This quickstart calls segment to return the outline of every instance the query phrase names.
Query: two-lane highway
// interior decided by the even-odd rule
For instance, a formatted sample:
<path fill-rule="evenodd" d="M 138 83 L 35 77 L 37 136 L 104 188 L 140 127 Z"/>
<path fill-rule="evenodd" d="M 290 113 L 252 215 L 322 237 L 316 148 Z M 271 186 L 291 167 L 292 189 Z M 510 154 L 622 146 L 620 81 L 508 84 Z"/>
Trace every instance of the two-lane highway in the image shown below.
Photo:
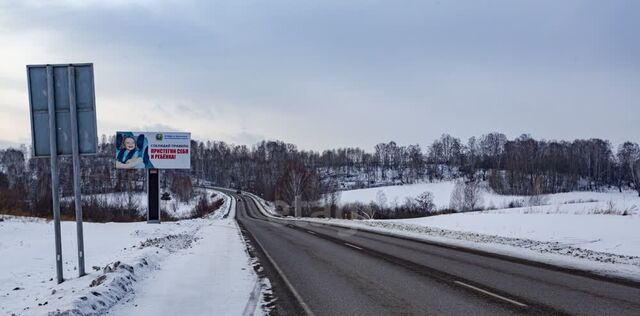
<path fill-rule="evenodd" d="M 443 314 L 447 315 L 566 314 L 591 315 L 640 315 L 640 288 L 633 284 L 623 284 L 603 279 L 577 275 L 558 269 L 548 268 L 489 255 L 362 231 L 356 231 L 328 225 L 312 225 L 265 217 L 252 199 L 243 195 L 237 206 L 237 221 L 264 252 L 261 257 L 270 278 L 274 279 L 274 290 L 282 299 L 299 304 L 281 304 L 277 314 L 299 314 L 303 312 L 318 315 L 422 315 Z"/>

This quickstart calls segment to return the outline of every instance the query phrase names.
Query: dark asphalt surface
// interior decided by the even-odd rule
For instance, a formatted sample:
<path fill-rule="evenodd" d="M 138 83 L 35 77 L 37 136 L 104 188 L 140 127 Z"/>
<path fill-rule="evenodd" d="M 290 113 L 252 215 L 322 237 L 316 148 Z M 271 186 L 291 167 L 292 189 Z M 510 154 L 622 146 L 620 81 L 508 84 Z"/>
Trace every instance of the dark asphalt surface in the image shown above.
<path fill-rule="evenodd" d="M 300 223 L 264 217 L 253 200 L 243 195 L 237 205 L 237 219 L 243 229 L 260 244 L 280 269 L 311 312 L 316 315 L 496 315 L 519 314 L 549 315 L 558 314 L 591 315 L 640 315 L 640 286 L 573 274 L 569 272 L 501 258 L 489 255 L 361 231 L 357 231 L 328 225 Z M 303 311 L 292 293 L 263 254 L 261 260 L 281 302 L 276 314 L 299 314 Z"/>

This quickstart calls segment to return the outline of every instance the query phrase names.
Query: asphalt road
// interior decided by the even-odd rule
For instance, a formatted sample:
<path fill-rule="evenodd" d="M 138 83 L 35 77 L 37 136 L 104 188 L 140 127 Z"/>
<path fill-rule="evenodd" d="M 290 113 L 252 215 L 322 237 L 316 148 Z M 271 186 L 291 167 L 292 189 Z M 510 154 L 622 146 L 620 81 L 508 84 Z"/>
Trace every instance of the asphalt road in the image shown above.
<path fill-rule="evenodd" d="M 258 255 L 278 297 L 275 314 L 356 315 L 497 315 L 520 314 L 549 315 L 559 314 L 592 315 L 640 315 L 640 286 L 572 273 L 568 271 L 478 252 L 452 248 L 373 233 L 317 224 L 294 224 L 290 221 L 268 218 L 261 214 L 253 200 L 243 195 L 237 206 L 237 219 L 244 231 L 257 245 Z"/>

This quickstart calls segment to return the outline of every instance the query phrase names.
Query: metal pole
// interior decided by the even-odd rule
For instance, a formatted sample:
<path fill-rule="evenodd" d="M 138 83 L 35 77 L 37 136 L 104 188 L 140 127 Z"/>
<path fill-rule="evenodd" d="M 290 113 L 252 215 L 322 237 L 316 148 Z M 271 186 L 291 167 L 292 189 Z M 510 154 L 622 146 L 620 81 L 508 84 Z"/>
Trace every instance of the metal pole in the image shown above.
<path fill-rule="evenodd" d="M 56 113 L 54 95 L 54 86 L 53 67 L 49 65 L 46 66 L 47 82 L 47 92 L 49 117 L 50 147 L 50 154 L 52 190 L 52 201 L 54 225 L 56 260 L 57 284 L 64 282 L 63 275 L 61 244 L 60 213 L 58 182 L 58 168 L 56 134 Z"/>
<path fill-rule="evenodd" d="M 79 277 L 85 276 L 84 248 L 83 233 L 83 219 L 81 195 L 81 179 L 80 166 L 79 141 L 76 98 L 75 79 L 75 68 L 72 66 L 68 66 L 68 82 L 70 110 L 71 138 L 74 185 L 75 214 L 76 218 L 77 238 L 78 260 L 78 265 Z"/>
<path fill-rule="evenodd" d="M 160 189 L 160 175 L 161 177 L 160 169 L 157 169 L 158 175 L 157 174 L 158 180 L 158 182 L 156 187 L 157 197 L 156 195 L 157 200 L 158 210 L 158 219 L 157 223 L 160 224 L 161 222 L 161 214 L 162 216 L 161 208 Z"/>
<path fill-rule="evenodd" d="M 294 217 L 301 217 L 300 206 L 300 195 L 295 195 L 294 200 Z"/>

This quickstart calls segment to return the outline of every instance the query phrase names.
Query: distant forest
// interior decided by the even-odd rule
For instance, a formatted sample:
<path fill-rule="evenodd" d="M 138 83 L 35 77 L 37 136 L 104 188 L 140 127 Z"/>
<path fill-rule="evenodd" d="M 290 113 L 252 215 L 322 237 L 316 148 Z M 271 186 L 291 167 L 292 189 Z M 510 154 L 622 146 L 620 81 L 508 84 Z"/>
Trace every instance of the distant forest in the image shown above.
<path fill-rule="evenodd" d="M 558 141 L 538 140 L 526 135 L 510 140 L 502 133 L 491 133 L 477 137 L 472 137 L 465 142 L 445 133 L 426 148 L 415 145 L 402 146 L 392 141 L 378 144 L 369 152 L 360 148 L 338 148 L 321 152 L 298 149 L 296 145 L 278 141 L 263 141 L 252 146 L 229 144 L 221 141 L 191 142 L 191 170 L 163 171 L 162 188 L 172 192 L 178 199 L 188 199 L 193 193 L 193 187 L 203 180 L 216 186 L 238 188 L 256 193 L 269 200 L 281 200 L 290 203 L 297 197 L 307 201 L 315 201 L 340 190 L 461 178 L 468 182 L 484 182 L 499 194 L 535 195 L 579 190 L 634 189 L 640 194 L 640 147 L 635 142 L 626 142 L 614 149 L 608 140 L 596 139 L 580 139 L 572 141 Z M 44 158 L 30 158 L 28 147 L 0 150 L 0 211 L 41 216 L 50 213 L 51 198 L 49 160 Z M 101 136 L 98 155 L 82 157 L 82 189 L 85 194 L 144 191 L 144 170 L 116 170 L 114 165 L 115 137 Z M 72 194 L 71 160 L 63 156 L 60 163 L 61 194 L 66 197 Z"/>

